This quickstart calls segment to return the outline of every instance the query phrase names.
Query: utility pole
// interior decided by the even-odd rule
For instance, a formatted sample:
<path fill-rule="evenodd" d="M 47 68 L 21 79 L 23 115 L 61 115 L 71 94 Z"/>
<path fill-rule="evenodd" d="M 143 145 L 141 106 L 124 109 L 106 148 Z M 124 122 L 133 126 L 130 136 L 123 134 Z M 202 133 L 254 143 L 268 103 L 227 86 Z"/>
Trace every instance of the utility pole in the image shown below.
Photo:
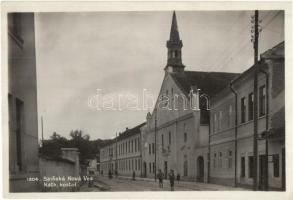
<path fill-rule="evenodd" d="M 44 141 L 43 128 L 43 116 L 41 116 L 41 132 L 42 136 L 41 134 L 42 140 L 41 138 L 42 142 L 41 141 L 42 144 L 42 148 L 44 145 Z"/>
<path fill-rule="evenodd" d="M 157 165 L 156 161 L 157 159 L 156 160 L 157 155 L 157 108 L 155 108 L 154 112 L 155 110 L 155 182 L 157 178 L 157 169 L 156 171 Z"/>
<path fill-rule="evenodd" d="M 115 148 L 116 159 L 115 164 L 115 175 L 118 175 L 118 164 L 117 155 L 118 151 L 117 146 L 117 133 L 116 131 L 115 145 L 116 143 Z"/>
<path fill-rule="evenodd" d="M 258 24 L 258 10 L 255 10 L 254 19 L 254 37 L 252 38 L 253 42 L 254 50 L 254 66 L 255 70 L 254 77 L 254 101 L 253 105 L 254 115 L 254 127 L 253 148 L 254 160 L 253 189 L 256 191 L 258 188 L 258 184 L 257 182 L 258 178 L 257 174 L 258 170 L 258 141 L 257 143 L 258 135 L 258 79 L 259 67 L 257 63 L 258 63 L 258 39 L 259 35 Z"/>

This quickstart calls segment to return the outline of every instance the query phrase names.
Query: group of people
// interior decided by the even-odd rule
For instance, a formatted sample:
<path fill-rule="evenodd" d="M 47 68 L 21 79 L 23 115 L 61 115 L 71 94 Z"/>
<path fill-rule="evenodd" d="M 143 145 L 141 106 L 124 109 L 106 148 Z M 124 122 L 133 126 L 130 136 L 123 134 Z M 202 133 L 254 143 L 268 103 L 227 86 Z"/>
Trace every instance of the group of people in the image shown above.
<path fill-rule="evenodd" d="M 175 191 L 174 190 L 175 177 L 174 170 L 170 170 L 169 175 L 168 173 L 170 183 L 171 191 Z M 165 176 L 161 170 L 159 168 L 159 171 L 157 175 L 159 182 L 159 187 L 162 188 L 163 188 L 163 180 Z M 177 174 L 177 181 L 179 184 L 180 178 L 180 174 Z"/>
<path fill-rule="evenodd" d="M 169 179 L 170 183 L 171 191 L 175 191 L 174 190 L 175 177 L 174 170 L 170 170 L 170 172 L 168 174 Z M 166 178 L 164 173 L 163 173 L 160 168 L 157 175 L 157 177 L 159 181 L 159 188 L 163 188 L 163 179 Z M 112 179 L 113 175 L 112 171 L 110 170 L 109 169 L 108 174 L 109 179 Z M 132 178 L 132 180 L 135 180 L 136 175 L 135 172 L 136 171 L 133 171 Z M 180 179 L 180 173 L 179 175 L 178 173 L 176 178 L 178 183 L 179 183 Z M 115 169 L 115 175 L 117 178 L 118 174 L 118 173 Z"/>

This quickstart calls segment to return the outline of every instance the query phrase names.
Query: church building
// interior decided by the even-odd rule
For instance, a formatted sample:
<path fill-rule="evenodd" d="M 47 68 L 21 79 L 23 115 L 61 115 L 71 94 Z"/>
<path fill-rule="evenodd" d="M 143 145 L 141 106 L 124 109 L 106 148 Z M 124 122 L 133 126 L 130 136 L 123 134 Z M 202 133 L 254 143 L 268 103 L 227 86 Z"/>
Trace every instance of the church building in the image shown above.
<path fill-rule="evenodd" d="M 209 138 L 210 98 L 215 94 L 222 90 L 234 78 L 239 75 L 235 73 L 212 72 L 192 71 L 186 71 L 185 66 L 182 61 L 182 51 L 183 43 L 180 38 L 178 26 L 175 12 L 173 13 L 170 37 L 166 44 L 168 52 L 167 63 L 164 68 L 165 72 L 158 97 L 153 112 L 147 114 L 146 120 L 146 124 L 142 129 L 142 177 L 154 178 L 160 169 L 168 179 L 169 170 L 174 170 L 175 176 L 179 174 L 182 180 L 194 180 L 204 182 L 208 182 L 209 148 Z"/>

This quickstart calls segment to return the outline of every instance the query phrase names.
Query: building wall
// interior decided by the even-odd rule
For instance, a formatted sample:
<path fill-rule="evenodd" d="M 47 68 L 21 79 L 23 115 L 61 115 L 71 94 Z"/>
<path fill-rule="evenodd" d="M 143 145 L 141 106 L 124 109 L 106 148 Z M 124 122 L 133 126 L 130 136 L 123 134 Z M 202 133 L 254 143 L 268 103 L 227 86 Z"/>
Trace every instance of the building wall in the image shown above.
<path fill-rule="evenodd" d="M 143 171 L 144 176 L 152 178 L 155 174 L 155 168 L 158 174 L 159 168 L 166 175 L 172 169 L 176 175 L 179 173 L 182 179 L 191 180 L 197 180 L 197 158 L 202 155 L 203 161 L 207 166 L 208 136 L 208 126 L 200 126 L 200 110 L 192 110 L 190 106 L 190 101 L 174 81 L 171 76 L 167 73 L 162 84 L 160 93 L 158 98 L 165 95 L 169 98 L 171 105 L 170 109 L 166 109 L 162 108 L 158 100 L 155 111 L 147 117 L 147 125 L 142 134 L 143 142 L 143 166 L 147 166 Z M 149 149 L 155 142 L 155 136 L 156 138 L 156 152 L 150 151 Z M 207 169 L 205 168 L 203 176 L 205 181 L 207 180 Z M 178 101 L 173 100 L 175 95 L 179 95 Z M 151 166 L 156 165 L 156 168 Z M 156 155 L 156 162 L 155 159 L 155 153 Z M 171 141 L 169 138 L 171 135 Z"/>
<path fill-rule="evenodd" d="M 210 157 L 211 161 L 210 174 L 210 182 L 219 183 L 229 185 L 234 185 L 235 178 L 235 158 L 237 160 L 236 178 L 238 185 L 248 186 L 252 186 L 253 182 L 251 171 L 253 164 L 250 165 L 253 154 L 253 136 L 254 130 L 253 119 L 249 119 L 248 95 L 253 92 L 253 71 L 248 71 L 238 80 L 232 85 L 238 94 L 237 137 L 237 156 L 235 157 L 235 97 L 231 90 L 227 88 L 211 100 L 211 115 L 210 124 L 211 128 L 210 145 Z M 278 118 L 279 127 L 285 126 L 284 103 L 284 87 L 280 86 L 284 80 L 284 60 L 280 59 L 274 61 L 270 60 L 264 59 L 262 63 L 269 75 L 269 83 L 268 87 L 269 91 L 269 112 L 268 129 L 277 128 L 273 123 L 272 117 L 277 112 Z M 282 148 L 284 148 L 284 139 L 280 138 L 268 141 L 268 159 L 269 187 L 278 188 L 282 188 L 281 171 Z M 261 185 L 260 172 L 261 166 L 260 161 L 260 157 L 265 155 L 265 139 L 258 140 L 258 153 L 259 157 L 258 166 L 258 184 Z M 266 129 L 266 115 L 258 116 L 258 130 L 259 138 Z M 246 97 L 246 106 L 245 121 L 241 122 L 241 101 L 242 97 Z M 279 159 L 278 161 L 279 168 L 278 172 L 279 176 L 274 173 L 274 164 L 272 155 L 278 155 Z M 266 78 L 263 73 L 259 73 L 258 79 L 259 87 L 266 85 Z M 260 102 L 258 97 L 258 104 Z"/>
<path fill-rule="evenodd" d="M 53 176 L 58 177 L 64 177 L 64 181 L 42 181 L 41 184 L 42 191 L 47 192 L 59 192 L 74 191 L 78 191 L 81 183 L 81 181 L 69 180 L 66 178 L 71 177 L 79 177 L 79 170 L 77 170 L 76 165 L 77 163 L 73 162 L 69 162 L 65 160 L 56 160 L 52 159 L 40 158 L 41 177 L 45 177 L 52 178 Z M 60 182 L 62 184 L 69 184 L 69 183 L 73 186 L 69 187 L 64 187 L 60 186 Z"/>
<path fill-rule="evenodd" d="M 18 13 L 16 14 L 8 14 L 8 27 L 9 31 L 8 36 L 8 84 L 9 124 L 9 167 L 11 184 L 10 191 L 14 191 L 14 189 L 21 190 L 20 188 L 15 188 L 13 181 L 24 182 L 23 174 L 39 174 L 38 153 L 38 128 L 37 105 L 37 94 L 36 71 L 35 48 L 34 15 L 33 13 Z M 20 187 L 25 187 L 23 183 L 19 183 Z M 14 24 L 12 18 L 15 17 Z"/>
<path fill-rule="evenodd" d="M 118 140 L 116 145 L 116 142 L 115 142 L 102 148 L 100 156 L 101 162 L 101 171 L 104 175 L 108 175 L 109 169 L 114 175 L 116 169 L 115 165 L 117 165 L 117 169 L 118 175 L 132 176 L 134 171 L 137 176 L 141 176 L 142 163 L 141 162 L 141 144 L 140 131 L 138 133 L 132 136 Z M 117 151 L 117 156 L 115 155 Z"/>

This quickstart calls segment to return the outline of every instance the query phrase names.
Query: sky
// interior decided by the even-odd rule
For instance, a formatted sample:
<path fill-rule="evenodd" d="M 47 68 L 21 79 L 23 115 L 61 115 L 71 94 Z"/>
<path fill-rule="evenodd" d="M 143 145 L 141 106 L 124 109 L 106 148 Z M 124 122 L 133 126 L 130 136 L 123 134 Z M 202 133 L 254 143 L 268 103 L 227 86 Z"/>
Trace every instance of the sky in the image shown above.
<path fill-rule="evenodd" d="M 116 133 L 124 131 L 126 127 L 133 127 L 145 121 L 148 110 L 133 110 L 127 109 L 115 110 L 98 110 L 88 105 L 90 99 L 99 92 L 99 96 L 106 95 L 129 94 L 141 97 L 144 89 L 156 99 L 159 92 L 164 75 L 164 68 L 167 62 L 167 53 L 166 42 L 169 38 L 172 16 L 172 11 L 152 12 L 135 12 L 94 12 L 72 13 L 36 13 L 35 20 L 37 77 L 39 128 L 39 136 L 41 132 L 40 118 L 43 117 L 44 138 L 48 138 L 54 131 L 65 137 L 69 137 L 69 131 L 78 129 L 89 135 L 91 139 L 106 139 L 115 137 Z M 253 65 L 253 46 L 250 41 L 251 33 L 251 19 L 252 11 L 176 11 L 179 33 L 183 43 L 182 54 L 182 60 L 188 71 L 203 71 L 242 72 Z M 260 11 L 260 15 L 262 30 L 259 42 L 259 52 L 261 53 L 276 45 L 284 40 L 284 13 L 280 11 Z M 115 104 L 119 100 L 115 99 Z"/>

